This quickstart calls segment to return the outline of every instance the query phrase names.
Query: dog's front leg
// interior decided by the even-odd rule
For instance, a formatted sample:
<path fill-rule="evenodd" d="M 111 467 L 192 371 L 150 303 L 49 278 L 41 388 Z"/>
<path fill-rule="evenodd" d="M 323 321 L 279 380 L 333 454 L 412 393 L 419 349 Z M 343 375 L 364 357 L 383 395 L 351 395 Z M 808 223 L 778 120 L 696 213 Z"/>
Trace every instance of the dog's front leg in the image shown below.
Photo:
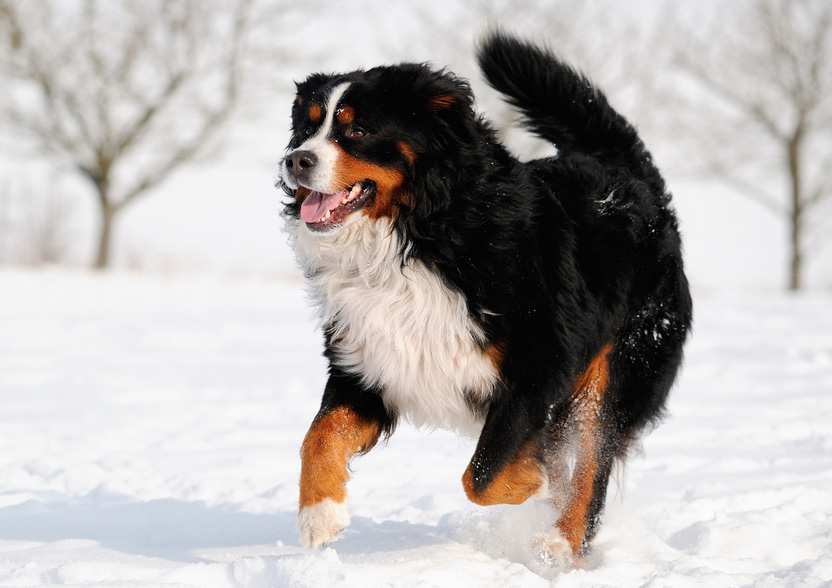
<path fill-rule="evenodd" d="M 534 427 L 535 418 L 530 418 L 531 406 L 511 406 L 505 401 L 490 408 L 475 452 L 463 476 L 463 486 L 467 496 L 472 502 L 482 505 L 509 504 L 520 504 L 536 494 L 546 490 L 547 478 L 542 460 L 541 431 Z"/>
<path fill-rule="evenodd" d="M 349 523 L 350 517 L 346 497 L 346 484 L 349 478 L 347 467 L 351 458 L 357 454 L 369 451 L 377 442 L 381 434 L 392 430 L 393 420 L 388 414 L 379 395 L 360 386 L 356 379 L 333 373 L 328 382 L 321 407 L 304 440 L 301 450 L 301 463 L 299 518 L 298 527 L 301 541 L 305 546 L 320 547 L 332 543 Z"/>

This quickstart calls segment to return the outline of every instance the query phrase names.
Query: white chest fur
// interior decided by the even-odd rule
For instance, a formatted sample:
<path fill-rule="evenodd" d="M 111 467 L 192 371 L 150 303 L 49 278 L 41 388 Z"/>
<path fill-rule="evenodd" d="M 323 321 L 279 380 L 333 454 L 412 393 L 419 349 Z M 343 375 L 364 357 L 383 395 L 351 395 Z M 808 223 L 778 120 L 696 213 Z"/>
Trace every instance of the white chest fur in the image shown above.
<path fill-rule="evenodd" d="M 381 387 L 386 405 L 418 426 L 424 425 L 455 428 L 474 434 L 480 426 L 465 400 L 467 394 L 483 400 L 490 395 L 497 377 L 496 367 L 482 348 L 483 333 L 470 319 L 464 297 L 446 286 L 440 278 L 420 262 L 412 259 L 402 266 L 399 256 L 399 243 L 390 223 L 363 218 L 345 226 L 332 235 L 311 234 L 301 223 L 297 226 L 294 240 L 299 261 L 309 275 L 312 294 L 319 306 L 322 325 L 333 325 L 337 363 L 348 371 L 361 376 L 366 384 Z"/>

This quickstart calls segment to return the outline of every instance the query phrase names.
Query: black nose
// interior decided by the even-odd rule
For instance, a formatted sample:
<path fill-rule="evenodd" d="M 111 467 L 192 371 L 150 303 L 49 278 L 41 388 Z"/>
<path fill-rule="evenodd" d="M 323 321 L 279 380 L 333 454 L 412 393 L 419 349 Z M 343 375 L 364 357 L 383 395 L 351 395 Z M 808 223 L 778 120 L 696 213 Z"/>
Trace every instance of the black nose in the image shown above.
<path fill-rule="evenodd" d="M 299 175 L 305 172 L 310 172 L 316 165 L 318 161 L 317 155 L 311 151 L 305 150 L 296 150 L 289 155 L 286 162 L 287 168 L 292 171 L 295 175 Z"/>

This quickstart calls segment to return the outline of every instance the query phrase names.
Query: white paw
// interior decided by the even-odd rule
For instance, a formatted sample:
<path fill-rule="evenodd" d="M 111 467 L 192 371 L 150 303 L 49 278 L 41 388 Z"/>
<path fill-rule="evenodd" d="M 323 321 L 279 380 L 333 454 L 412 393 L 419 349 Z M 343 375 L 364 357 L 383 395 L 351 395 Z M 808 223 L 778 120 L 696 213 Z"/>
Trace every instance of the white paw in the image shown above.
<path fill-rule="evenodd" d="M 534 546 L 533 546 L 537 559 L 547 567 L 564 570 L 572 568 L 575 564 L 575 558 L 571 547 L 569 543 L 556 526 L 547 533 L 538 533 L 535 538 Z"/>
<path fill-rule="evenodd" d="M 327 498 L 322 501 L 311 506 L 305 507 L 299 512 L 298 529 L 301 542 L 304 546 L 316 548 L 328 545 L 338 539 L 342 530 L 350 524 L 350 514 L 346 501 L 339 503 Z"/>

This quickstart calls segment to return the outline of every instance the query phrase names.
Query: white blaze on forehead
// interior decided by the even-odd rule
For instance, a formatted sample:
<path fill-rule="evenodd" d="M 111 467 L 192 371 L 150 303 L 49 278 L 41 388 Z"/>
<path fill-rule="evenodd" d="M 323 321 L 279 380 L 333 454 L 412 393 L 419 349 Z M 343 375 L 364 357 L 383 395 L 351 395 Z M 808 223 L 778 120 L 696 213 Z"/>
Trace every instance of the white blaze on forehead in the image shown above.
<path fill-rule="evenodd" d="M 326 101 L 325 116 L 324 122 L 317 133 L 303 144 L 306 145 L 317 140 L 325 140 L 331 131 L 338 103 L 350 85 L 347 81 L 334 87 Z M 302 144 L 301 148 L 304 148 Z"/>
<path fill-rule="evenodd" d="M 325 193 L 333 193 L 344 187 L 337 185 L 334 172 L 339 153 L 337 146 L 328 138 L 334 123 L 338 103 L 349 86 L 347 81 L 334 87 L 326 99 L 325 118 L 317 133 L 302 143 L 296 150 L 312 151 L 317 157 L 317 163 L 315 171 L 306 187 L 314 191 Z"/>

